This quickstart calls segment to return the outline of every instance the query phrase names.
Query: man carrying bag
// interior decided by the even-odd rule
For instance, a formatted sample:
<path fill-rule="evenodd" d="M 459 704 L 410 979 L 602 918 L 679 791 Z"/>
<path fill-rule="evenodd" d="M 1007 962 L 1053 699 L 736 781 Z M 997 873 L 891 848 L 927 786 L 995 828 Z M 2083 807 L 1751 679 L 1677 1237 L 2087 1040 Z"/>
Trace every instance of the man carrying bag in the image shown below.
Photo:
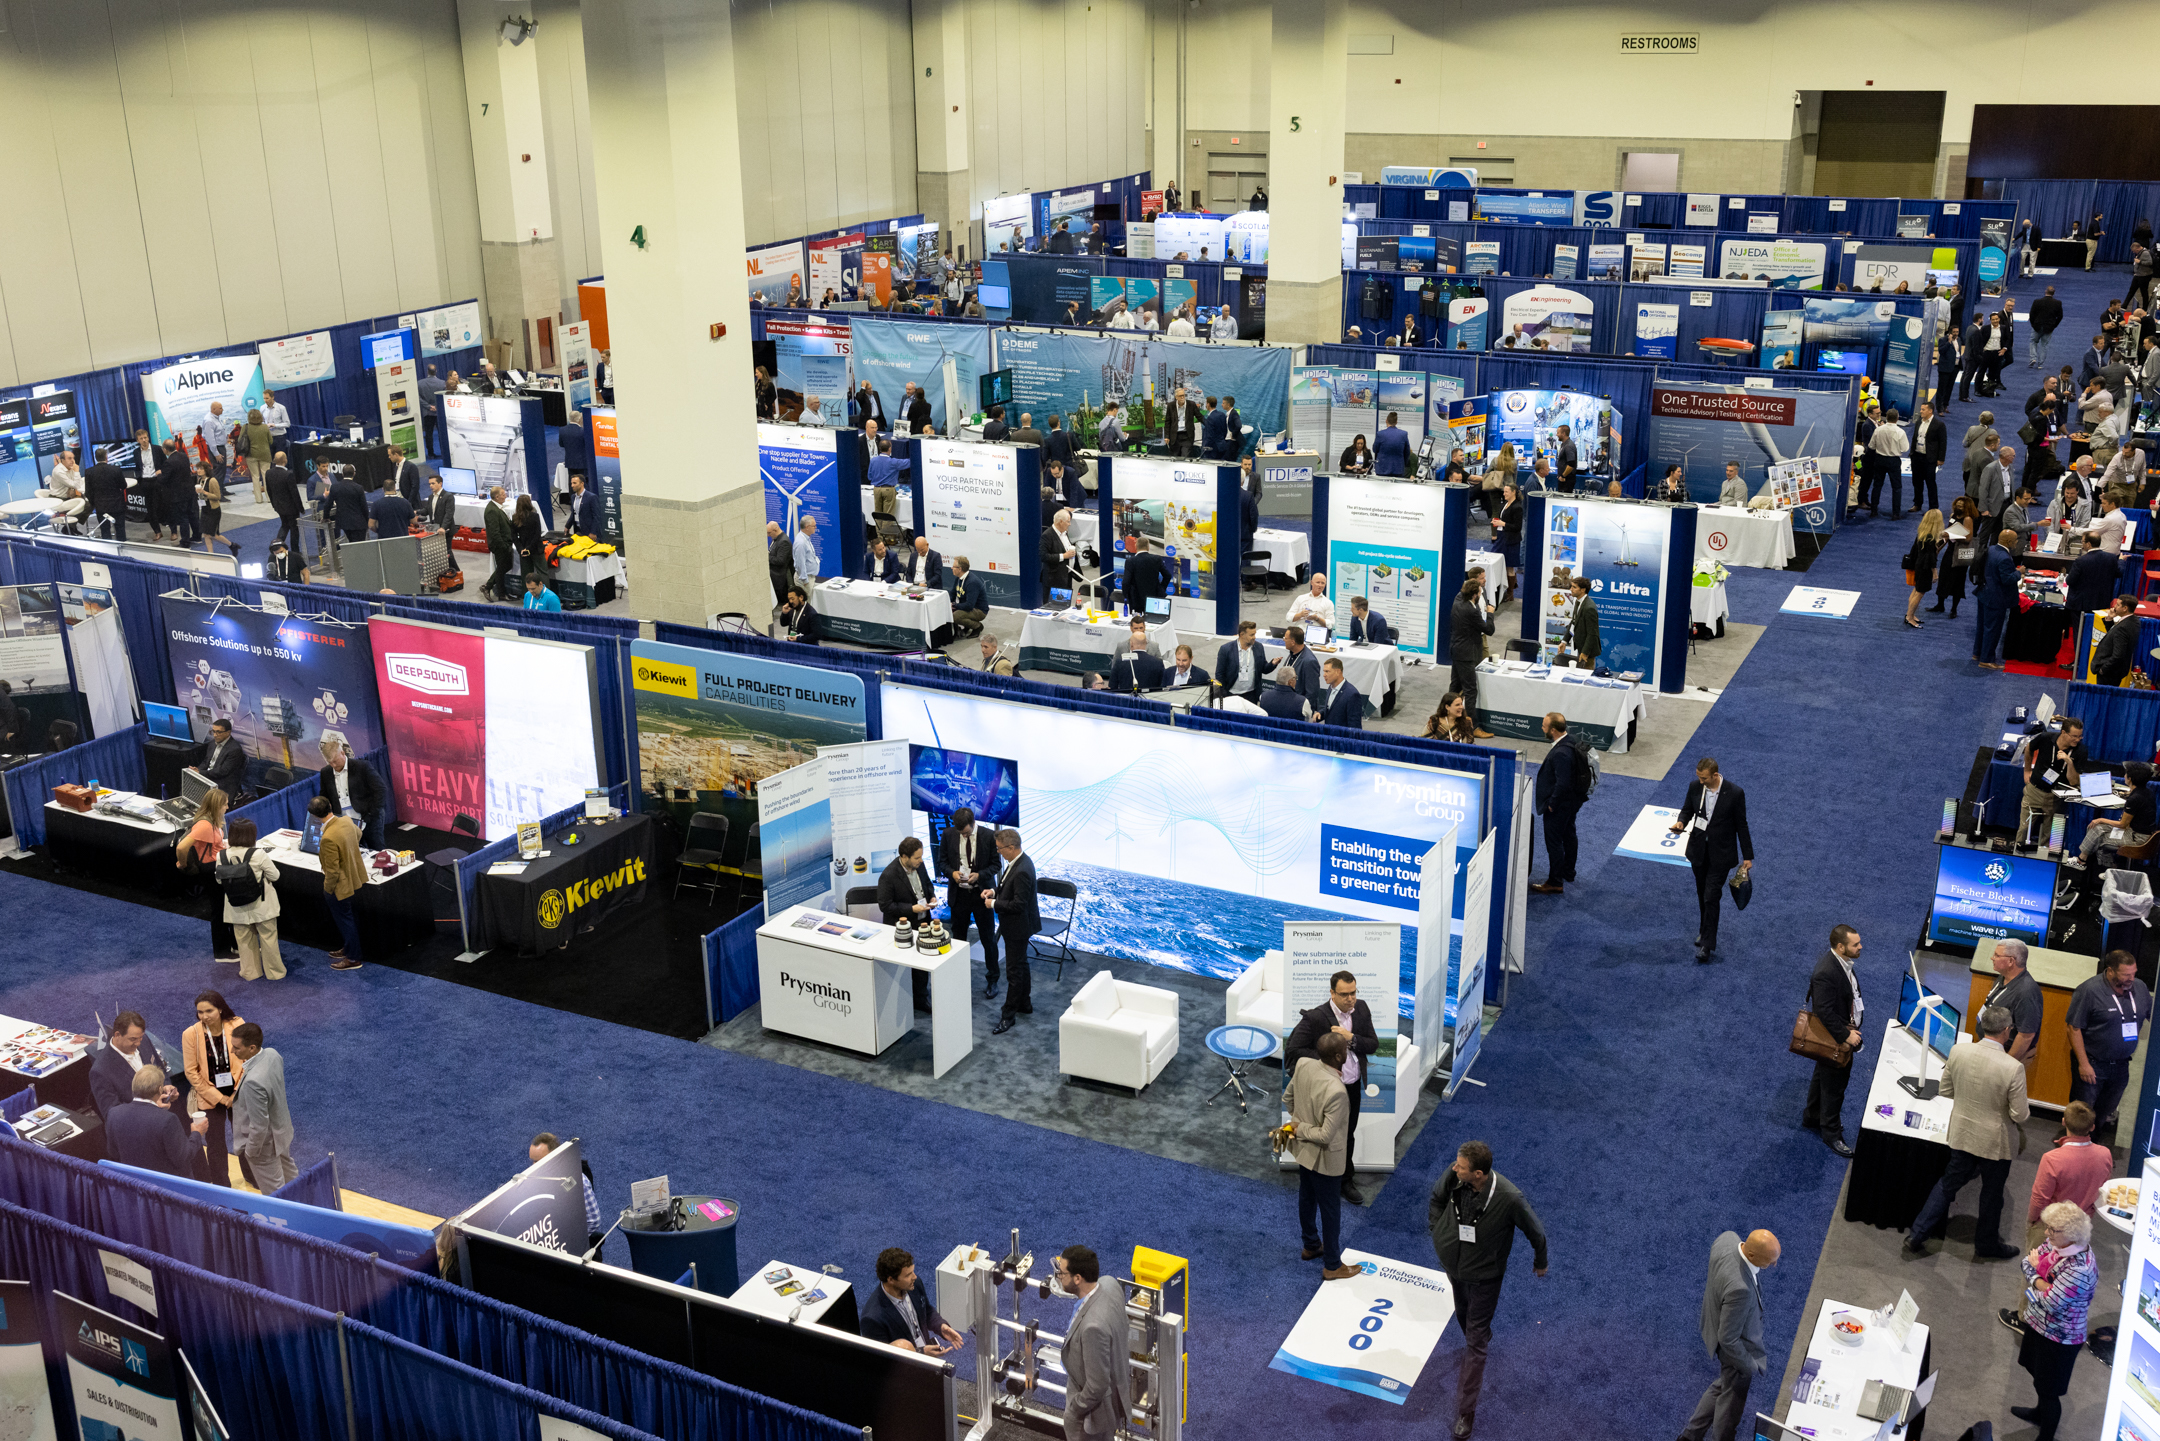
<path fill-rule="evenodd" d="M 1832 927 L 1828 950 L 1818 959 L 1810 978 L 1807 1007 L 1797 1017 L 1790 1049 L 1815 1061 L 1802 1125 L 1815 1133 L 1839 1156 L 1849 1158 L 1854 1154 L 1843 1135 L 1842 1110 L 1851 1074 L 1852 1057 L 1865 1045 L 1862 1024 L 1864 1009 L 1853 964 L 1862 950 L 1861 936 L 1852 926 L 1841 923 Z"/>

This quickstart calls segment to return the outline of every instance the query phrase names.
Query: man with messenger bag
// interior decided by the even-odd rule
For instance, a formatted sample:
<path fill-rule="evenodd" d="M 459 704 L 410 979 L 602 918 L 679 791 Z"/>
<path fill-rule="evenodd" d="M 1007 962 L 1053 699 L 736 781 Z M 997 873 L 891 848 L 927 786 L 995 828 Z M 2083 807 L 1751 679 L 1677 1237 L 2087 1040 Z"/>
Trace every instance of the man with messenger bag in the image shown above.
<path fill-rule="evenodd" d="M 1843 1136 L 1842 1113 L 1854 1055 L 1865 1045 L 1861 1025 L 1865 1013 L 1853 964 L 1862 950 L 1861 936 L 1852 926 L 1840 923 L 1832 928 L 1828 950 L 1817 960 L 1810 979 L 1807 1005 L 1798 1014 L 1789 1050 L 1815 1061 L 1802 1127 L 1814 1132 L 1840 1157 L 1850 1158 L 1854 1152 Z"/>

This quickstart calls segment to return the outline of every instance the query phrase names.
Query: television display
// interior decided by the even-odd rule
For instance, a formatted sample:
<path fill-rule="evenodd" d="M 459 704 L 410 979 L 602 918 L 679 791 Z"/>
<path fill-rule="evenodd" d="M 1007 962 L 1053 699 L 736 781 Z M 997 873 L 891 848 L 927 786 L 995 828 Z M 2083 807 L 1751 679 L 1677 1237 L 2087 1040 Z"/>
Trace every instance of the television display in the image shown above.
<path fill-rule="evenodd" d="M 191 717 L 187 708 L 145 701 L 143 707 L 147 730 L 150 735 L 182 740 L 193 740 Z"/>
<path fill-rule="evenodd" d="M 1921 1012 L 1919 1001 L 1937 994 L 1920 984 L 1908 970 L 1901 978 L 1898 1017 L 1899 1024 L 1919 1038 L 1923 1024 L 1927 1027 L 1926 1043 L 1946 1060 L 1955 1043 L 1961 1020 L 1958 1009 L 1941 1000 L 1930 1014 Z"/>
<path fill-rule="evenodd" d="M 478 492 L 476 472 L 468 468 L 441 466 L 434 471 L 442 481 L 445 491 L 453 494 L 476 497 Z"/>
<path fill-rule="evenodd" d="M 979 404 L 985 409 L 994 405 L 1009 405 L 1013 402 L 1012 370 L 1008 368 L 989 372 L 979 377 Z"/>
<path fill-rule="evenodd" d="M 1854 374 L 1864 374 L 1868 371 L 1869 352 L 1826 349 L 1817 351 L 1816 370 Z"/>
<path fill-rule="evenodd" d="M 2044 945 L 2059 868 L 2057 863 L 2027 856 L 1944 845 L 1938 849 L 1938 873 L 1928 930 L 1930 940 L 1954 945 L 1977 947 L 2001 939 L 2015 939 L 2034 945 Z"/>
<path fill-rule="evenodd" d="M 978 299 L 982 307 L 987 310 L 1008 310 L 1010 306 L 1010 290 L 1008 285 L 993 285 L 986 282 L 979 287 Z"/>
<path fill-rule="evenodd" d="M 1014 761 L 980 754 L 910 744 L 910 788 L 913 807 L 941 820 L 963 807 L 972 808 L 980 824 L 1018 827 L 1019 821 L 1017 765 Z"/>

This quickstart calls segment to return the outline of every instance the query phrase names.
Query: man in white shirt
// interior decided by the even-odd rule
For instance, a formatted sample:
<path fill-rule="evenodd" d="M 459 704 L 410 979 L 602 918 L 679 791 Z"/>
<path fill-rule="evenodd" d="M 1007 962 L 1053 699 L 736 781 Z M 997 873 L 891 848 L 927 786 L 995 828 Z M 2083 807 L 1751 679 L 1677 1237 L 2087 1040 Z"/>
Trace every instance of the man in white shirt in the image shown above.
<path fill-rule="evenodd" d="M 806 426 L 822 426 L 826 424 L 822 415 L 820 398 L 814 395 L 805 394 L 803 407 L 796 423 Z"/>
<path fill-rule="evenodd" d="M 2116 499 L 2103 493 L 2100 499 L 2102 513 L 2098 519 L 2081 528 L 2065 527 L 2074 533 L 2084 536 L 2088 544 L 2112 555 L 2121 554 L 2128 524 Z"/>
<path fill-rule="evenodd" d="M 1749 495 L 1747 483 L 1742 477 L 1737 463 L 1727 463 L 1726 475 L 1716 504 L 1744 506 L 1748 503 Z"/>
<path fill-rule="evenodd" d="M 1176 689 L 1191 686 L 1206 685 L 1208 676 L 1194 664 L 1192 648 L 1188 645 L 1180 643 L 1175 649 L 1175 664 L 1164 680 L 1164 689 Z"/>
<path fill-rule="evenodd" d="M 1219 309 L 1210 326 L 1209 335 L 1210 340 L 1231 340 L 1239 338 L 1238 320 L 1226 304 Z"/>
<path fill-rule="evenodd" d="M 1174 338 L 1192 338 L 1196 336 L 1196 329 L 1188 314 L 1187 308 L 1181 307 L 1174 315 L 1165 329 L 1166 336 Z"/>
<path fill-rule="evenodd" d="M 799 519 L 798 532 L 793 545 L 796 578 L 807 588 L 813 585 L 820 576 L 818 551 L 815 542 L 817 525 L 814 517 L 806 515 Z"/>
<path fill-rule="evenodd" d="M 944 575 L 942 559 L 930 546 L 927 536 L 918 534 L 913 541 L 913 551 L 905 563 L 904 576 L 911 585 L 928 589 L 943 589 Z"/>
<path fill-rule="evenodd" d="M 78 499 L 85 493 L 85 482 L 74 451 L 63 449 L 58 453 L 54 467 L 46 479 L 45 487 L 54 497 L 62 499 Z"/>
<path fill-rule="evenodd" d="M 1326 581 L 1322 575 L 1315 574 L 1310 577 L 1309 591 L 1294 598 L 1286 617 L 1286 624 L 1312 624 L 1334 632 L 1334 604 L 1326 593 Z"/>
<path fill-rule="evenodd" d="M 274 445 L 282 445 L 291 421 L 287 409 L 277 400 L 275 392 L 265 391 L 262 409 L 263 419 L 270 431 Z"/>

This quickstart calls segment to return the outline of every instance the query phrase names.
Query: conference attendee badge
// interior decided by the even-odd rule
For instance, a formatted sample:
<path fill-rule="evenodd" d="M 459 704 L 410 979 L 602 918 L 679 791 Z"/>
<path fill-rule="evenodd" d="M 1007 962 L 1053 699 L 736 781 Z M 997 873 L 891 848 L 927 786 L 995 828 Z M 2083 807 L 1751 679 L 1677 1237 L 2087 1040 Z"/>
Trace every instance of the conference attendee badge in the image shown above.
<path fill-rule="evenodd" d="M 1477 1240 L 1477 1233 L 1475 1225 L 1458 1224 L 1458 1240 L 1467 1244 L 1474 1244 Z"/>
<path fill-rule="evenodd" d="M 2126 1042 L 2135 1043 L 2138 1039 L 2139 1023 L 2133 1020 L 2121 1024 L 2122 1037 Z"/>
<path fill-rule="evenodd" d="M 221 1071 L 214 1074 L 214 1085 L 221 1089 L 232 1085 L 232 1077 L 230 1071 Z M 2125 1030 L 2134 1031 L 2134 1023 Z"/>

